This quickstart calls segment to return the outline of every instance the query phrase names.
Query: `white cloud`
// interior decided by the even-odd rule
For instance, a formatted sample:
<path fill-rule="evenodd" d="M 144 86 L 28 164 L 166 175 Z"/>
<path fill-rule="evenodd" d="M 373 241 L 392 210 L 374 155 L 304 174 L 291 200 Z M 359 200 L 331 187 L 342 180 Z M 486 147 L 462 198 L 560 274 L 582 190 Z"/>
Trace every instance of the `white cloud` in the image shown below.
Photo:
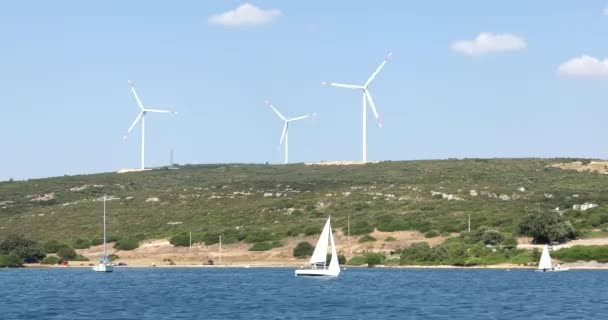
<path fill-rule="evenodd" d="M 487 32 L 482 32 L 474 40 L 460 40 L 452 43 L 451 48 L 453 51 L 467 55 L 474 56 L 478 56 L 485 55 L 490 53 L 521 50 L 526 48 L 527 44 L 523 38 L 519 36 L 511 34 L 495 34 Z"/>
<path fill-rule="evenodd" d="M 208 24 L 219 25 L 229 27 L 258 26 L 268 24 L 283 16 L 283 13 L 277 9 L 269 9 L 267 10 L 261 9 L 249 3 L 245 3 L 233 10 L 227 11 L 227 12 L 211 16 L 208 20 Z"/>
<path fill-rule="evenodd" d="M 608 16 L 608 6 L 606 6 L 603 11 L 603 14 L 606 16 Z"/>
<path fill-rule="evenodd" d="M 562 75 L 576 77 L 608 77 L 608 59 L 600 60 L 596 58 L 586 55 L 576 58 L 574 58 L 561 64 L 558 68 L 558 73 Z"/>

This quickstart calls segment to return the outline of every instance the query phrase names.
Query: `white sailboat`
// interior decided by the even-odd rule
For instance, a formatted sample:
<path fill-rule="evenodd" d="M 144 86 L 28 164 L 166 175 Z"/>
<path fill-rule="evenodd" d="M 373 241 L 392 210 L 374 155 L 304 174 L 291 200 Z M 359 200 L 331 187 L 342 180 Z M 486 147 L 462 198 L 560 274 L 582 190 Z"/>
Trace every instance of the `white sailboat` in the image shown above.
<path fill-rule="evenodd" d="M 91 269 L 96 272 L 111 272 L 113 271 L 113 267 L 109 262 L 107 256 L 107 249 L 106 222 L 106 197 L 104 194 L 103 203 L 103 232 L 104 230 L 103 239 L 103 246 L 104 252 L 103 257 L 96 266 L 95 266 Z"/>
<path fill-rule="evenodd" d="M 549 253 L 548 246 L 549 245 L 545 245 L 542 252 L 537 271 L 542 272 L 549 272 L 566 271 L 570 269 L 568 268 L 563 268 L 559 265 L 555 267 L 553 267 L 552 262 L 552 260 Z"/>
<path fill-rule="evenodd" d="M 297 270 L 295 272 L 295 276 L 311 276 L 332 277 L 336 277 L 340 274 L 340 269 L 336 249 L 335 243 L 330 223 L 330 217 L 329 217 L 324 227 L 309 263 L 310 264 L 309 268 Z M 328 241 L 331 248 L 331 258 L 328 266 L 327 263 Z"/>

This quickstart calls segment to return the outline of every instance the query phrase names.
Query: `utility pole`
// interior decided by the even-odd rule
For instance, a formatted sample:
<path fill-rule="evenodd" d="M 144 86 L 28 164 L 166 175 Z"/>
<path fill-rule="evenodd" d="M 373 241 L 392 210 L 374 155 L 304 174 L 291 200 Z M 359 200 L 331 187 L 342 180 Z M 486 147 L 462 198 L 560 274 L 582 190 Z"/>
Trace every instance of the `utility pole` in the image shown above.
<path fill-rule="evenodd" d="M 192 242 L 192 233 L 190 229 L 189 236 L 189 252 L 191 252 Z"/>
<path fill-rule="evenodd" d="M 222 263 L 222 235 L 220 235 L 219 238 L 219 265 L 223 264 Z"/>
<path fill-rule="evenodd" d="M 472 215 L 468 214 L 468 231 L 470 234 L 471 230 L 471 216 Z"/>
<path fill-rule="evenodd" d="M 347 218 L 347 229 L 348 231 L 347 236 L 348 250 L 349 254 L 351 254 L 350 239 L 350 215 L 348 215 Z"/>

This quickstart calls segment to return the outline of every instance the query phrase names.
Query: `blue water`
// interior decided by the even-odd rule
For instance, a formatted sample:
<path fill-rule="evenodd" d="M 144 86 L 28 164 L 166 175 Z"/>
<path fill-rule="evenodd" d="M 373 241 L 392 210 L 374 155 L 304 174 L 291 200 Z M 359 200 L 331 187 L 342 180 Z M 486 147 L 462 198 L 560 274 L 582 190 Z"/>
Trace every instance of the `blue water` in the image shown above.
<path fill-rule="evenodd" d="M 377 269 L 347 269 L 338 279 L 294 278 L 292 269 L 184 268 L 121 268 L 110 274 L 99 274 L 86 269 L 42 269 L 0 270 L 0 319 L 442 319 L 608 319 L 608 271 L 573 271 L 557 273 L 539 273 L 531 271 L 481 270 Z"/>

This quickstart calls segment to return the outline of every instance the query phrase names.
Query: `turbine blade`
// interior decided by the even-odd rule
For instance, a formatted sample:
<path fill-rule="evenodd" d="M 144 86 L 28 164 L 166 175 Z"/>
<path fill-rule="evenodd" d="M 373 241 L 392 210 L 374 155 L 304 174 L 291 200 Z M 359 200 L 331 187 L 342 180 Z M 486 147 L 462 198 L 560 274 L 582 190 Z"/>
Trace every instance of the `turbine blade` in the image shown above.
<path fill-rule="evenodd" d="M 300 120 L 312 117 L 314 117 L 314 114 L 308 114 L 306 115 L 290 119 L 286 120 L 289 122 Z"/>
<path fill-rule="evenodd" d="M 170 110 L 151 109 L 144 109 L 145 112 L 149 112 L 166 113 L 170 113 L 177 114 L 177 112 Z"/>
<path fill-rule="evenodd" d="M 132 81 L 130 79 L 128 82 L 131 88 L 133 94 L 138 104 L 138 105 L 143 112 L 144 109 L 143 104 L 141 102 L 137 94 Z"/>
<path fill-rule="evenodd" d="M 370 107 L 375 117 L 377 123 L 379 127 L 382 127 L 382 124 L 381 119 L 378 113 L 372 98 L 371 95 L 368 90 L 364 90 L 365 94 L 370 104 Z"/>
<path fill-rule="evenodd" d="M 323 85 L 329 85 L 331 86 L 344 88 L 351 89 L 364 89 L 364 86 L 357 85 L 343 84 L 331 82 L 322 82 Z"/>
<path fill-rule="evenodd" d="M 129 134 L 131 130 L 132 130 L 142 117 L 144 113 L 144 111 L 141 111 L 135 119 L 132 124 L 127 131 L 127 135 Z M 126 135 L 125 136 L 126 138 Z"/>
<path fill-rule="evenodd" d="M 286 121 L 284 125 L 280 141 L 280 146 L 283 142 L 288 129 L 288 122 Z"/>
<path fill-rule="evenodd" d="M 287 121 L 287 119 L 275 108 L 269 100 L 266 100 L 265 103 L 284 121 Z"/>
<path fill-rule="evenodd" d="M 374 79 L 380 71 L 388 61 L 392 55 L 392 52 L 389 52 L 383 61 L 376 70 L 369 78 L 366 82 L 364 86 L 366 89 L 368 86 Z"/>

